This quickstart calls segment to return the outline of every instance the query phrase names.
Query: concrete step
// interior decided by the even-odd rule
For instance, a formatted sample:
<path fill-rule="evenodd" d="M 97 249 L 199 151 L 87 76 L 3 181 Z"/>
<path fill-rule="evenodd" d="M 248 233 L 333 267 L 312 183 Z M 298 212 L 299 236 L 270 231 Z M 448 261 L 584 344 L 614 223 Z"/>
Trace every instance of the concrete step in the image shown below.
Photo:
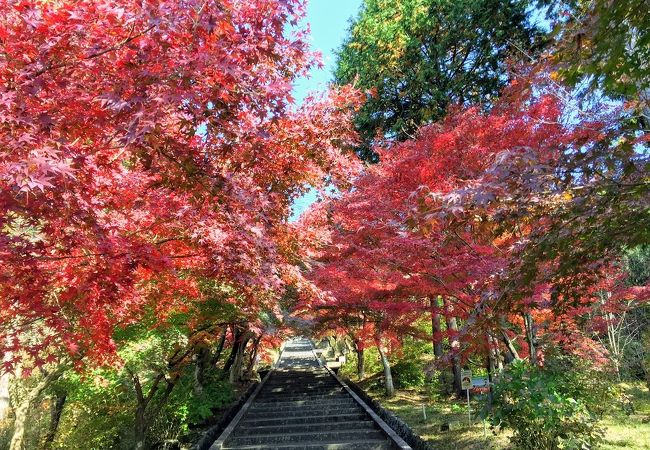
<path fill-rule="evenodd" d="M 313 355 L 311 344 L 305 340 L 293 340 L 286 345 L 280 361 L 246 411 L 237 425 L 225 439 L 222 449 L 310 450 L 395 450 L 395 446 L 382 429 L 324 368 L 320 367 Z"/>
<path fill-rule="evenodd" d="M 330 408 L 354 406 L 359 405 L 350 397 L 334 397 L 330 398 L 326 397 L 320 397 L 316 398 L 311 398 L 295 401 L 285 401 L 283 398 L 281 401 L 271 402 L 254 402 L 249 411 L 273 411 L 296 410 L 307 407 L 320 408 Z"/>
<path fill-rule="evenodd" d="M 375 440 L 385 439 L 383 435 L 380 431 L 373 429 L 364 429 L 340 431 L 325 431 L 294 433 L 287 433 L 278 428 L 277 433 L 263 434 L 252 434 L 238 435 L 237 433 L 226 441 L 226 446 L 238 447 L 248 445 L 277 444 L 294 444 L 303 442 L 318 443 L 322 444 L 329 443 L 340 443 L 347 442 L 351 440 Z"/>
<path fill-rule="evenodd" d="M 342 392 L 334 392 L 329 394 L 307 395 L 309 394 L 301 395 L 270 395 L 256 398 L 256 403 L 267 403 L 290 402 L 298 402 L 307 400 L 320 401 L 326 401 L 340 399 L 351 398 Z"/>
<path fill-rule="evenodd" d="M 375 423 L 369 420 L 356 420 L 352 421 L 341 422 L 334 425 L 328 424 L 323 424 L 322 422 L 285 425 L 259 425 L 250 423 L 242 425 L 238 430 L 238 434 L 254 435 L 265 434 L 290 433 L 321 432 L 328 429 L 330 430 L 334 429 L 338 431 L 372 429 L 377 429 Z"/>
<path fill-rule="evenodd" d="M 324 444 L 322 443 L 306 443 L 292 444 L 256 445 L 232 447 L 224 447 L 224 449 L 259 450 L 347 450 L 393 450 L 394 448 L 391 442 L 385 439 L 375 439 L 371 440 L 365 440 L 342 442 L 336 442 Z"/>
<path fill-rule="evenodd" d="M 307 408 L 291 411 L 284 411 L 281 413 L 283 417 L 302 417 L 328 415 L 353 414 L 363 410 L 357 406 L 352 407 L 337 407 L 324 409 L 322 408 Z M 267 411 L 261 411 L 249 410 L 246 415 L 246 418 L 266 418 L 264 417 L 274 416 Z"/>
<path fill-rule="evenodd" d="M 292 386 L 284 384 L 272 385 L 265 385 L 261 392 L 264 393 L 268 392 L 281 393 L 285 393 L 296 392 L 300 393 L 311 392 L 315 390 L 325 391 L 328 390 L 339 390 L 343 387 L 338 383 L 336 384 L 299 384 Z"/>
<path fill-rule="evenodd" d="M 310 424 L 319 423 L 325 426 L 337 426 L 338 423 L 348 421 L 354 421 L 367 420 L 368 416 L 360 410 L 358 412 L 350 414 L 324 415 L 317 415 L 298 417 L 276 417 L 250 418 L 246 416 L 242 419 L 241 426 L 283 426 L 285 425 L 290 426 L 296 424 Z"/>
<path fill-rule="evenodd" d="M 281 389 L 283 391 L 296 389 L 297 390 L 323 389 L 332 388 L 341 388 L 340 384 L 334 381 L 325 381 L 321 382 L 308 382 L 274 383 L 266 383 L 263 389 L 265 391 Z"/>

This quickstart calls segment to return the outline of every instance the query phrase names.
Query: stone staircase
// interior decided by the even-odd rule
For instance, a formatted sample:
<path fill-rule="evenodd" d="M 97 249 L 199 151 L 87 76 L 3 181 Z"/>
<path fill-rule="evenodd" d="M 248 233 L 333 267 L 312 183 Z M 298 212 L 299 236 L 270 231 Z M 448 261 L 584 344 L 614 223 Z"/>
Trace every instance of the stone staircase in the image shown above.
<path fill-rule="evenodd" d="M 389 437 L 392 433 L 380 419 L 371 417 L 371 412 L 354 398 L 343 385 L 326 370 L 319 365 L 313 354 L 311 343 L 305 339 L 294 339 L 286 344 L 277 368 L 269 375 L 218 440 L 213 445 L 209 450 L 232 449 L 301 449 L 317 450 L 362 449 L 367 450 L 410 449 L 403 441 Z"/>

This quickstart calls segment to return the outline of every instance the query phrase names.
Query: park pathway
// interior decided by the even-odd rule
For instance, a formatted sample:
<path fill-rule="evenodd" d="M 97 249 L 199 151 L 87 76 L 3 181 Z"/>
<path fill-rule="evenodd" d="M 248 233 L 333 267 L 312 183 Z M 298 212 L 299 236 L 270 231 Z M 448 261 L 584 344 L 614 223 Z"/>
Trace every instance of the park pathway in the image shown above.
<path fill-rule="evenodd" d="M 234 449 L 291 449 L 328 450 L 359 449 L 369 450 L 402 449 L 411 449 L 346 386 L 320 365 L 314 354 L 311 342 L 303 337 L 287 341 L 276 368 L 267 376 L 236 417 L 209 450 Z"/>

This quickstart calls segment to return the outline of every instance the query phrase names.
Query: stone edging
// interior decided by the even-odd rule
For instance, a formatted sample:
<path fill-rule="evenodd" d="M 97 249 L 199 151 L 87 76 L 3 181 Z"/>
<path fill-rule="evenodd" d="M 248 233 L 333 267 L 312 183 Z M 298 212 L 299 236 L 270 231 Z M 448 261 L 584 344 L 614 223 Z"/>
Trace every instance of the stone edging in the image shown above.
<path fill-rule="evenodd" d="M 272 373 L 279 363 L 285 347 L 281 347 L 278 359 L 261 381 L 261 382 L 251 386 L 235 405 L 232 406 L 222 417 L 219 423 L 206 432 L 203 437 L 192 450 L 221 450 L 225 441 L 230 435 L 250 406 Z"/>
<path fill-rule="evenodd" d="M 242 395 L 229 408 L 225 410 L 218 423 L 212 426 L 206 431 L 204 432 L 202 437 L 195 445 L 190 448 L 193 450 L 208 450 L 211 445 L 219 436 L 227 426 L 233 419 L 237 413 L 248 399 L 259 384 L 260 383 L 252 383 Z"/>
<path fill-rule="evenodd" d="M 357 394 L 365 403 L 369 405 L 374 412 L 403 439 L 408 443 L 413 450 L 432 450 L 431 446 L 410 428 L 407 424 L 394 414 L 382 407 L 380 403 L 370 397 L 360 386 L 348 379 L 345 380 L 351 390 Z"/>
<path fill-rule="evenodd" d="M 413 448 L 394 430 L 372 409 L 366 401 L 362 398 L 341 379 L 325 364 L 324 366 L 318 357 L 317 359 L 313 344 L 310 340 L 312 348 L 312 352 L 316 358 L 319 365 L 325 369 L 343 388 L 365 411 L 382 430 L 393 442 L 399 450 L 413 450 Z"/>
<path fill-rule="evenodd" d="M 241 408 L 216 441 L 209 447 L 209 450 L 221 450 L 225 442 L 230 436 L 241 419 L 250 407 L 253 402 L 274 370 L 272 368 L 257 386 Z"/>

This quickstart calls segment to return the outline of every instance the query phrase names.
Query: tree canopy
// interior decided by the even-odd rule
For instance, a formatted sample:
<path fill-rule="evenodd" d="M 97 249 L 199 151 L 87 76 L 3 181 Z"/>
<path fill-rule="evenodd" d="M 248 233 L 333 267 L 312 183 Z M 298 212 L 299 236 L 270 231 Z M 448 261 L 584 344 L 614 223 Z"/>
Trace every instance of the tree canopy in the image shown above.
<path fill-rule="evenodd" d="M 0 35 L 4 51 L 0 71 L 3 82 L 0 175 L 1 182 L 0 297 L 0 346 L 19 360 L 25 347 L 38 363 L 55 360 L 58 348 L 78 359 L 82 355 L 101 361 L 115 354 L 112 336 L 115 326 L 133 324 L 150 305 L 163 317 L 203 297 L 197 284 L 204 276 L 233 286 L 249 300 L 246 315 L 254 320 L 259 307 L 282 293 L 280 287 L 300 274 L 290 265 L 286 223 L 292 199 L 313 184 L 346 182 L 356 165 L 340 151 L 355 143 L 349 119 L 356 95 L 346 87 L 326 97 L 309 99 L 299 108 L 290 108 L 291 82 L 314 62 L 301 30 L 291 34 L 284 29 L 303 14 L 298 2 L 151 2 L 117 5 L 112 2 L 34 2 L 18 2 L 8 6 Z"/>
<path fill-rule="evenodd" d="M 432 352 L 427 371 L 448 372 L 458 393 L 462 366 L 481 364 L 491 375 L 511 368 L 523 387 L 532 379 L 551 380 L 579 358 L 620 376 L 629 342 L 642 349 L 649 316 L 648 251 L 650 216 L 648 129 L 648 12 L 642 1 L 406 0 L 365 0 L 339 53 L 333 86 L 294 105 L 292 85 L 319 62 L 309 47 L 303 0 L 148 0 L 140 2 L 23 0 L 4 5 L 0 36 L 0 388 L 6 389 L 6 376 L 23 376 L 12 399 L 15 421 L 11 450 L 26 448 L 25 422 L 45 394 L 52 399 L 51 431 L 37 444 L 52 445 L 67 397 L 74 402 L 68 449 L 85 445 L 83 434 L 98 427 L 94 447 L 153 448 L 152 431 L 164 417 L 178 429 L 205 419 L 230 399 L 230 388 L 272 362 L 274 352 L 289 333 L 344 336 L 356 349 L 363 374 L 363 349 L 376 348 L 389 392 L 393 392 L 390 364 L 409 341 L 417 341 Z M 312 188 L 324 194 L 296 223 L 289 220 L 293 202 Z M 531 22 L 531 13 L 548 15 L 553 32 L 543 35 Z M 9 406 L 0 402 L 0 420 Z M 578 403 L 567 400 L 565 414 Z"/>
<path fill-rule="evenodd" d="M 376 155 L 370 147 L 377 136 L 403 140 L 413 136 L 418 127 L 441 119 L 450 104 L 491 104 L 508 79 L 506 66 L 509 59 L 520 59 L 533 52 L 540 37 L 537 29 L 529 21 L 526 8 L 530 2 L 521 0 L 470 0 L 466 1 L 432 0 L 365 0 L 357 18 L 351 23 L 348 36 L 339 52 L 334 78 L 336 83 L 343 84 L 351 83 L 360 88 L 370 90 L 371 94 L 354 120 L 364 142 L 358 153 L 363 159 L 376 160 Z"/>

